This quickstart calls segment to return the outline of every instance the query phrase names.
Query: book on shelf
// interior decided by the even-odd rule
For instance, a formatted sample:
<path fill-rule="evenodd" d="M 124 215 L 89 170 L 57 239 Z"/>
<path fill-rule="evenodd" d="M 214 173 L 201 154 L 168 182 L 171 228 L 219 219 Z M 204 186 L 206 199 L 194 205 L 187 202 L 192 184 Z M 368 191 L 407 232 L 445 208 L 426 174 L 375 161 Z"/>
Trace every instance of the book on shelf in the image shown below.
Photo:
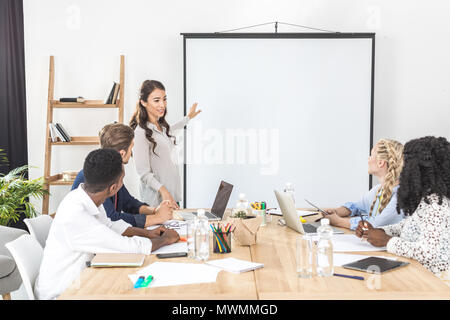
<path fill-rule="evenodd" d="M 80 96 L 81 97 L 73 98 L 60 98 L 59 101 L 62 102 L 69 102 L 84 103 L 85 101 L 85 99 L 84 98 Z"/>
<path fill-rule="evenodd" d="M 115 91 L 118 84 L 115 82 L 113 82 L 113 85 L 108 97 L 105 102 L 105 104 L 112 104 L 113 102 Z"/>
<path fill-rule="evenodd" d="M 112 102 L 110 103 L 115 104 L 117 103 L 117 99 L 120 88 L 120 84 L 119 83 L 115 83 L 115 86 Z"/>
<path fill-rule="evenodd" d="M 70 136 L 67 132 L 62 126 L 60 123 L 56 123 L 55 125 L 56 129 L 60 132 L 64 139 L 62 141 L 66 142 L 70 142 L 71 140 Z"/>
<path fill-rule="evenodd" d="M 58 142 L 58 138 L 61 142 L 66 142 L 65 138 L 64 137 L 61 132 L 57 129 L 54 123 L 49 123 L 51 132 L 53 132 L 53 135 L 55 139 L 53 142 Z"/>
<path fill-rule="evenodd" d="M 55 131 L 54 132 L 53 124 L 51 123 L 49 123 L 49 129 L 50 137 L 52 142 L 57 142 L 57 139 L 58 137 Z"/>

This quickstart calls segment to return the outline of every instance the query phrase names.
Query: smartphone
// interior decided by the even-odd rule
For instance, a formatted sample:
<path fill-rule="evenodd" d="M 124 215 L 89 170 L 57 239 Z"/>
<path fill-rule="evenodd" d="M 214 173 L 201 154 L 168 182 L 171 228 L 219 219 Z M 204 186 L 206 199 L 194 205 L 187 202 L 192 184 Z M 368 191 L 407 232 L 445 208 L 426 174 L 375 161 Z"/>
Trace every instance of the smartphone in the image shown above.
<path fill-rule="evenodd" d="M 166 258 L 182 257 L 186 257 L 187 256 L 187 252 L 175 252 L 177 253 L 172 253 L 156 254 L 157 258 L 161 259 Z"/>
<path fill-rule="evenodd" d="M 329 215 L 329 213 L 321 209 L 307 200 L 308 199 L 304 199 L 306 202 L 315 208 L 320 212 L 324 214 L 325 215 Z"/>

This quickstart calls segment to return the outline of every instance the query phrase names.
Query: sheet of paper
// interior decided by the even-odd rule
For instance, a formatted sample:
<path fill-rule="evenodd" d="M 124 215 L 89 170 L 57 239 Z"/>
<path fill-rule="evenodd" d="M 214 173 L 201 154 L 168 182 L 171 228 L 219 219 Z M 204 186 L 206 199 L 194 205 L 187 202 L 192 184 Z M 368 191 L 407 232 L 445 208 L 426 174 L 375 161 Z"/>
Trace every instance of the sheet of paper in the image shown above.
<path fill-rule="evenodd" d="M 377 247 L 373 246 L 369 243 L 367 241 L 363 241 L 359 238 L 353 234 L 344 234 L 340 235 L 335 235 L 332 237 L 333 247 L 333 252 L 346 252 L 369 251 L 385 251 L 387 247 Z M 315 235 L 315 240 L 319 239 Z"/>
<path fill-rule="evenodd" d="M 161 247 L 157 250 L 152 252 L 152 254 L 169 253 L 188 252 L 187 242 L 178 242 L 172 244 Z"/>
<path fill-rule="evenodd" d="M 176 231 L 181 235 L 185 236 L 187 233 L 187 225 L 185 222 L 176 220 L 169 220 L 161 224 L 167 228 L 170 228 Z M 153 225 L 148 227 L 147 226 L 147 230 L 152 230 L 157 228 L 161 226 L 162 225 Z"/>
<path fill-rule="evenodd" d="M 304 217 L 314 215 L 318 214 L 316 212 L 300 210 L 297 210 L 297 214 L 300 216 Z M 274 208 L 276 209 L 272 209 L 268 210 L 269 213 L 273 215 L 277 215 L 282 216 L 282 213 L 280 209 L 278 208 Z"/>
<path fill-rule="evenodd" d="M 221 270 L 215 267 L 209 266 L 205 264 L 184 263 L 162 262 L 156 262 L 138 271 L 137 273 L 129 275 L 130 280 L 134 284 L 141 275 L 145 277 L 152 275 L 154 279 L 149 286 L 150 287 L 172 286 L 199 283 L 204 283 L 215 282 L 218 274 Z"/>
<path fill-rule="evenodd" d="M 214 266 L 225 270 L 231 272 L 236 273 L 240 273 L 249 271 L 254 270 L 260 268 L 264 266 L 262 263 L 257 263 L 249 261 L 243 260 L 238 259 L 230 257 L 231 258 L 220 259 L 207 261 L 206 264 Z"/>

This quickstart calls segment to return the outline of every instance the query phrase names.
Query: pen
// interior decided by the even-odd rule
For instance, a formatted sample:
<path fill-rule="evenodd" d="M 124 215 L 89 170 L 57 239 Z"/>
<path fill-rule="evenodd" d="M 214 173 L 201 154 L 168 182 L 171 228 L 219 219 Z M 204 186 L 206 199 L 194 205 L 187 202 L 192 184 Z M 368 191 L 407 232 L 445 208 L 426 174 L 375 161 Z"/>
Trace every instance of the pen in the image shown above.
<path fill-rule="evenodd" d="M 365 231 L 369 230 L 363 226 L 365 225 L 364 222 L 363 216 L 361 213 L 360 216 L 362 222 L 363 228 L 362 226 L 363 234 L 361 238 L 361 241 L 365 241 L 364 236 L 364 231 Z"/>
<path fill-rule="evenodd" d="M 359 280 L 364 280 L 364 277 L 357 276 L 353 276 L 349 275 L 341 274 L 334 273 L 333 275 L 335 276 L 347 278 Z"/>
<path fill-rule="evenodd" d="M 363 216 L 364 215 L 360 214 L 361 221 L 363 222 L 363 227 L 364 225 L 364 221 Z M 363 230 L 368 230 L 365 228 L 363 228 Z"/>
<path fill-rule="evenodd" d="M 134 286 L 134 288 L 140 288 L 142 283 L 145 279 L 145 277 L 144 276 L 140 276 L 136 282 Z"/>

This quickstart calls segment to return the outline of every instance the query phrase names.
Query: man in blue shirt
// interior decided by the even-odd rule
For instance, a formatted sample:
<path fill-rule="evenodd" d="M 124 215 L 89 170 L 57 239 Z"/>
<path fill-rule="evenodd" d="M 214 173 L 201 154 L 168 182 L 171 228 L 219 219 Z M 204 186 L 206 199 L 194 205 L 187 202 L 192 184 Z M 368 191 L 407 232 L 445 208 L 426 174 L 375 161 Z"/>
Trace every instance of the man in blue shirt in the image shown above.
<path fill-rule="evenodd" d="M 123 220 L 135 227 L 145 228 L 151 225 L 160 224 L 167 220 L 173 219 L 173 208 L 168 201 L 163 201 L 157 208 L 153 208 L 131 196 L 124 184 L 114 196 L 107 198 L 103 205 L 107 215 L 112 221 Z M 132 150 L 134 143 L 134 131 L 129 127 L 123 124 L 117 123 L 106 125 L 99 133 L 101 148 L 110 148 L 118 151 L 121 155 L 123 164 L 127 164 L 132 154 Z M 84 182 L 84 174 L 82 169 L 78 174 L 72 186 L 72 190 L 76 189 L 79 185 Z"/>

